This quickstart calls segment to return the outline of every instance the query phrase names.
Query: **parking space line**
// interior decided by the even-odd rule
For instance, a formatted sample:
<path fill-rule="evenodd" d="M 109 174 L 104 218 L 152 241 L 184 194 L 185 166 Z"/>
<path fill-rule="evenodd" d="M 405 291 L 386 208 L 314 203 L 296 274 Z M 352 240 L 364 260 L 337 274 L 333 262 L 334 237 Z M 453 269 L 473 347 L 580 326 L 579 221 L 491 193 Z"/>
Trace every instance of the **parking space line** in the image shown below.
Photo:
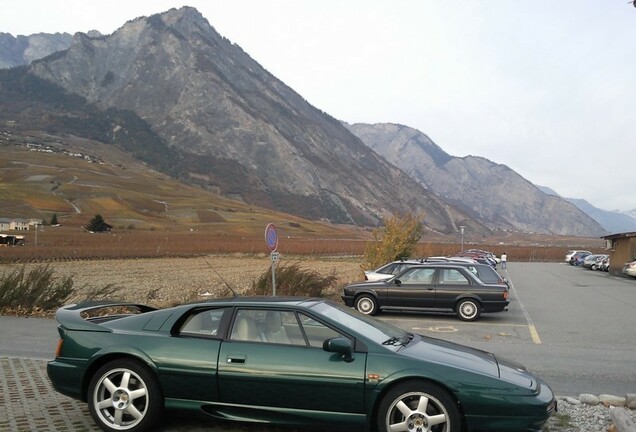
<path fill-rule="evenodd" d="M 535 344 L 540 344 L 542 343 L 537 330 L 533 323 L 533 322 L 527 310 L 521 300 L 514 286 L 514 284 L 509 276 L 506 270 L 506 275 L 511 289 L 515 297 L 519 304 L 525 319 L 526 319 L 527 325 L 532 339 Z"/>

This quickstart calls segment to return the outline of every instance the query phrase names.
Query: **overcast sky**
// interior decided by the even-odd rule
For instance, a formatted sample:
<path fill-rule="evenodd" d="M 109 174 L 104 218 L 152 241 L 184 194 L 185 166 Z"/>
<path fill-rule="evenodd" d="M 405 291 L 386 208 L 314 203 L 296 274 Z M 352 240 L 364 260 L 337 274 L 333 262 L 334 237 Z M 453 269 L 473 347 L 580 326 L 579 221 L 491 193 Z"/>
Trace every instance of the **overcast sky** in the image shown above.
<path fill-rule="evenodd" d="M 318 108 L 343 121 L 372 123 L 387 122 L 403 124 L 424 132 L 445 151 L 455 156 L 477 155 L 508 166 L 533 183 L 552 188 L 563 196 L 584 199 L 605 210 L 636 210 L 636 8 L 625 0 L 456 0 L 230 0 L 216 1 L 112 0 L 105 2 L 58 0 L 4 1 L 0 15 L 0 31 L 16 36 L 44 32 L 85 32 L 95 29 L 108 35 L 129 20 L 186 5 L 196 7 L 218 32 L 241 47 L 258 62 Z"/>

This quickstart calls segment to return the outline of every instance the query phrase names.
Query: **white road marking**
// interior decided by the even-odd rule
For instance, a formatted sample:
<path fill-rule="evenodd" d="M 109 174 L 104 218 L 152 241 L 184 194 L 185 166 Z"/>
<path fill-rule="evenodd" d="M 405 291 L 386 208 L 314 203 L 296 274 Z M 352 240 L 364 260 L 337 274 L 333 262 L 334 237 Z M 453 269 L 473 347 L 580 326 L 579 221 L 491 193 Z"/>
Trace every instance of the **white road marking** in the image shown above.
<path fill-rule="evenodd" d="M 527 323 L 528 328 L 533 341 L 536 344 L 540 344 L 542 343 L 538 333 L 528 312 L 521 300 L 517 292 L 511 279 L 506 270 L 506 275 L 510 286 L 510 290 L 514 293 L 514 296 L 519 304 L 522 312 Z"/>

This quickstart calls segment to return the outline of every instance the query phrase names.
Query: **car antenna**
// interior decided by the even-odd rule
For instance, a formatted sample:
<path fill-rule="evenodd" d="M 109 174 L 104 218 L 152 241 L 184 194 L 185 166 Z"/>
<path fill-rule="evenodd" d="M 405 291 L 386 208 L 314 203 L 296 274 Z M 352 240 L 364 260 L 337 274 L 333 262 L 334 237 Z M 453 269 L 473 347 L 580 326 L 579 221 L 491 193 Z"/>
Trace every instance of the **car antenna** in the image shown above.
<path fill-rule="evenodd" d="M 205 260 L 205 261 L 210 268 L 214 271 L 221 280 L 228 288 L 232 293 L 234 298 L 240 297 L 239 296 L 235 291 L 223 278 L 214 267 L 210 264 L 208 260 Z"/>

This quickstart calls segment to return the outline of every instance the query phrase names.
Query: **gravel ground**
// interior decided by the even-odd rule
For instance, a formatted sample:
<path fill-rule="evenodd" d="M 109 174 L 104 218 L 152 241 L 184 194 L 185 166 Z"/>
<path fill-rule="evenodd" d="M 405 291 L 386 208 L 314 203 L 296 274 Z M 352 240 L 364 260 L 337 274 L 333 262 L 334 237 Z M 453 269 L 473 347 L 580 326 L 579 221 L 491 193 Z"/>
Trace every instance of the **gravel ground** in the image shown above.
<path fill-rule="evenodd" d="M 204 298 L 226 291 L 225 282 L 240 293 L 249 288 L 254 280 L 271 268 L 269 255 L 219 255 L 197 258 L 177 258 L 59 262 L 51 263 L 55 276 L 73 276 L 75 287 L 79 288 L 78 295 L 69 302 L 80 301 L 90 291 L 112 283 L 119 288 L 118 295 L 125 300 L 161 306 Z M 610 414 L 612 408 L 600 404 L 592 406 L 579 403 L 577 399 L 559 398 L 559 410 L 549 421 L 543 432 L 613 432 Z M 283 257 L 280 265 L 297 263 L 302 267 L 325 274 L 335 273 L 337 282 L 333 289 L 333 295 L 337 296 L 342 285 L 362 279 L 363 275 L 359 258 L 325 257 Z M 23 266 L 12 264 L 0 264 L 0 274 Z M 636 423 L 636 410 L 628 410 L 632 418 Z M 27 264 L 25 269 L 36 266 L 43 264 Z"/>
<path fill-rule="evenodd" d="M 264 273 L 272 270 L 269 255 L 238 255 L 218 255 L 196 258 L 173 258 L 59 262 L 49 263 L 56 277 L 72 276 L 79 294 L 68 301 L 75 302 L 82 300 L 90 291 L 112 284 L 120 289 L 116 293 L 122 300 L 145 303 L 154 306 L 163 306 L 216 296 L 227 291 L 225 282 L 240 294 Z M 326 275 L 333 273 L 338 277 L 332 294 L 338 295 L 340 287 L 344 284 L 363 279 L 359 259 L 335 258 L 326 257 L 316 258 L 282 256 L 279 265 L 298 264 L 302 267 Z M 0 274 L 15 268 L 21 268 L 23 264 L 0 264 Z M 41 265 L 41 264 L 26 264 L 26 270 Z"/>
<path fill-rule="evenodd" d="M 589 405 L 581 403 L 576 398 L 566 397 L 559 397 L 558 404 L 558 412 L 552 416 L 544 428 L 544 432 L 615 432 L 616 430 L 611 418 L 611 411 L 614 407 L 607 407 L 601 404 L 595 405 Z M 626 410 L 631 416 L 633 422 L 636 423 L 636 410 Z"/>

